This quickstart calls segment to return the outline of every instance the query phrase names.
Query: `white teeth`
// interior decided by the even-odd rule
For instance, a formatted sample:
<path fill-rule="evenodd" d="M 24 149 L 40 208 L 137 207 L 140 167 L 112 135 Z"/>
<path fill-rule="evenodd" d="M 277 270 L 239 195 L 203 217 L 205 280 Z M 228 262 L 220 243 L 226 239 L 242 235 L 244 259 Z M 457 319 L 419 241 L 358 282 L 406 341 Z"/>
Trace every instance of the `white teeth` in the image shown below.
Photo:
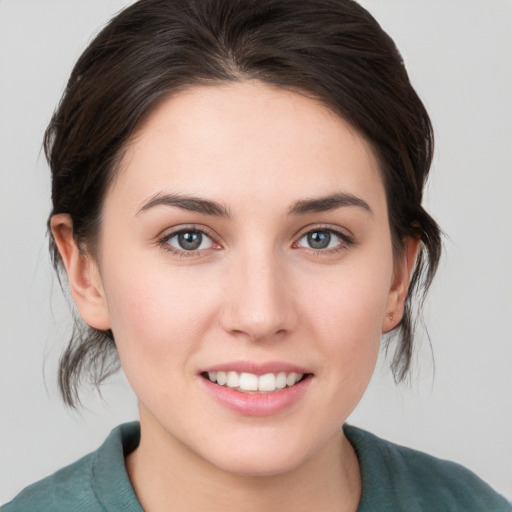
<path fill-rule="evenodd" d="M 297 379 L 297 373 L 291 372 L 293 373 L 288 374 L 288 375 L 286 378 L 286 384 L 289 386 L 291 386 L 296 383 Z"/>
<path fill-rule="evenodd" d="M 261 391 L 274 391 L 276 388 L 276 378 L 274 374 L 271 373 L 260 376 L 259 379 L 258 390 Z"/>
<path fill-rule="evenodd" d="M 287 377 L 285 372 L 281 372 L 277 374 L 276 379 L 276 388 L 281 389 L 285 388 L 287 383 Z"/>
<path fill-rule="evenodd" d="M 240 373 L 233 371 L 225 372 L 221 370 L 216 372 L 208 372 L 208 377 L 210 381 L 220 385 L 246 392 L 254 391 L 271 392 L 284 388 L 287 386 L 293 386 L 303 378 L 304 374 L 293 372 L 287 374 L 286 372 L 280 372 L 276 374 L 270 373 L 259 376 L 251 373 Z"/>
<path fill-rule="evenodd" d="M 248 373 L 241 373 L 239 381 L 239 386 L 241 390 L 246 391 L 258 391 L 258 385 L 259 381 L 258 376 Z"/>
<path fill-rule="evenodd" d="M 239 387 L 240 378 L 237 372 L 233 371 L 229 371 L 227 375 L 227 381 L 226 385 L 229 387 L 234 388 Z"/>

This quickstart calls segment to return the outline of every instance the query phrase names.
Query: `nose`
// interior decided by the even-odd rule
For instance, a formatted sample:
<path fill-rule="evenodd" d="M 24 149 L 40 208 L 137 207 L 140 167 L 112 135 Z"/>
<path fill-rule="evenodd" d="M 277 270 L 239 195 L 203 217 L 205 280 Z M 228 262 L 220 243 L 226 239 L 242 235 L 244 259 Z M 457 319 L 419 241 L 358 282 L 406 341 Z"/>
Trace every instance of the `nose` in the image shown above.
<path fill-rule="evenodd" d="M 285 265 L 270 251 L 268 255 L 258 254 L 253 254 L 240 259 L 227 270 L 229 274 L 224 284 L 224 303 L 221 319 L 223 329 L 234 335 L 247 338 L 253 341 L 269 340 L 284 336 L 296 328 L 298 317 L 293 298 L 293 284 Z"/>

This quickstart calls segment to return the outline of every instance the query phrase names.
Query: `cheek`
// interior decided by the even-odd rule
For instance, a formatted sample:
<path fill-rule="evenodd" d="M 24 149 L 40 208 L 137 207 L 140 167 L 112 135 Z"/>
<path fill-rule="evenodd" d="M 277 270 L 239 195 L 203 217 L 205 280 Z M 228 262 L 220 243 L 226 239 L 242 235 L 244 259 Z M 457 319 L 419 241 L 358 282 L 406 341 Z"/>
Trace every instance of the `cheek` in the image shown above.
<path fill-rule="evenodd" d="M 210 290 L 201 286 L 202 280 L 198 278 L 191 281 L 188 272 L 170 272 L 155 265 L 151 272 L 147 266 L 143 268 L 124 269 L 119 265 L 107 274 L 110 278 L 105 287 L 112 328 L 122 363 L 129 379 L 131 374 L 136 374 L 134 368 L 146 375 L 149 371 L 158 373 L 158 367 L 167 372 L 171 364 L 176 372 L 186 370 L 182 364 L 200 344 L 205 332 L 209 327 L 212 317 L 212 306 L 213 298 Z"/>
<path fill-rule="evenodd" d="M 361 340 L 374 338 L 376 334 L 380 339 L 382 321 L 387 305 L 392 275 L 392 263 L 388 265 L 370 266 L 356 265 L 341 270 L 337 273 L 332 273 L 329 277 L 328 284 L 323 291 L 318 290 L 308 298 L 312 315 L 320 320 L 318 326 L 332 332 L 338 332 L 342 337 L 351 333 L 352 338 Z"/>
<path fill-rule="evenodd" d="M 312 335 L 321 346 L 321 350 L 330 366 L 340 377 L 348 387 L 365 387 L 375 365 L 380 345 L 383 319 L 386 311 L 393 269 L 391 248 L 388 257 L 382 255 L 385 251 L 376 252 L 369 260 L 360 259 L 352 264 L 340 267 L 339 271 L 330 273 L 325 279 L 327 284 L 323 290 L 310 286 L 316 291 L 301 300 L 308 305 L 303 317 L 307 319 Z"/>

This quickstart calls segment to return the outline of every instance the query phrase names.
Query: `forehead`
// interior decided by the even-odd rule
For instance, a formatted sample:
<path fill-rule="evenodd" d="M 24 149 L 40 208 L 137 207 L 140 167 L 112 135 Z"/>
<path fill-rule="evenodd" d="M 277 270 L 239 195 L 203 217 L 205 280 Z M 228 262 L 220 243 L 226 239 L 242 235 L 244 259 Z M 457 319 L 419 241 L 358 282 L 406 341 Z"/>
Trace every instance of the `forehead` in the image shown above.
<path fill-rule="evenodd" d="M 192 87 L 167 99 L 151 114 L 132 139 L 121 162 L 120 169 L 109 195 L 121 195 L 135 205 L 160 192 L 181 192 L 242 203 L 271 196 L 284 204 L 304 195 L 314 196 L 327 194 L 340 189 L 366 196 L 370 201 L 383 199 L 383 187 L 377 160 L 370 145 L 351 125 L 320 102 L 299 93 L 271 86 L 255 81 L 219 85 Z"/>

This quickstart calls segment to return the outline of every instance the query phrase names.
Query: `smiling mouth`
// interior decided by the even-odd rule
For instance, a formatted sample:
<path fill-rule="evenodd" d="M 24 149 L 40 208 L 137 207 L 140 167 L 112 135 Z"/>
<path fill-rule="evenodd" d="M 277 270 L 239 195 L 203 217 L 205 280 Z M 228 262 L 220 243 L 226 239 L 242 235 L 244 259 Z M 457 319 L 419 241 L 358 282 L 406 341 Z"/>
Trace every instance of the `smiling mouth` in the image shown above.
<path fill-rule="evenodd" d="M 263 375 L 258 375 L 245 372 L 241 373 L 234 371 L 213 371 L 211 372 L 204 372 L 200 375 L 214 384 L 235 390 L 244 393 L 270 393 L 294 386 L 309 376 L 310 374 L 291 372 L 268 373 Z"/>

